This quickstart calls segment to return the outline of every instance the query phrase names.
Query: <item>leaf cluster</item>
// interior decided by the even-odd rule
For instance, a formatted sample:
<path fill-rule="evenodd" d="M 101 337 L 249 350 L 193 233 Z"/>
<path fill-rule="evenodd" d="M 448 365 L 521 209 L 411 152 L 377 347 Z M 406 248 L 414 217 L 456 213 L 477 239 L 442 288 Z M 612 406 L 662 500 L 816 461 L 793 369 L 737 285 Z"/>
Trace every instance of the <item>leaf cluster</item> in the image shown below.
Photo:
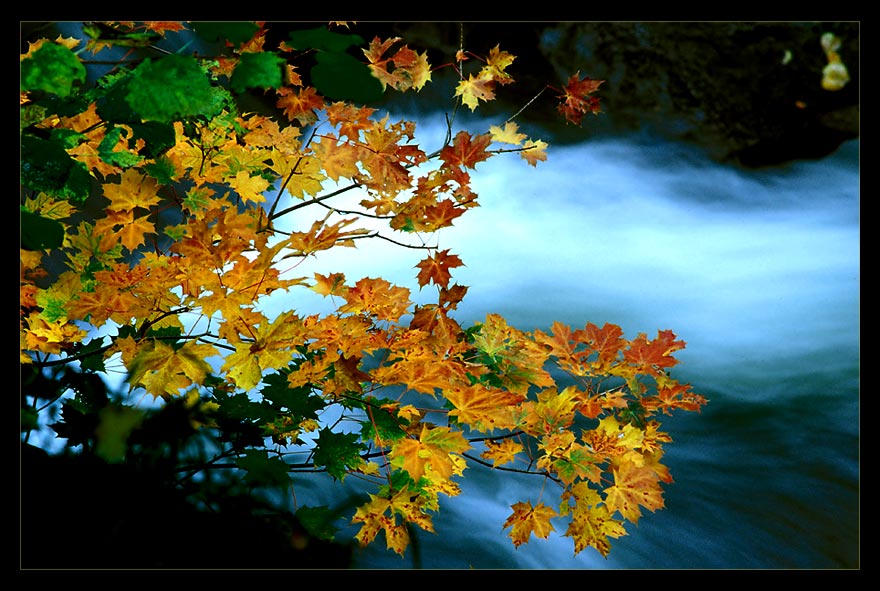
<path fill-rule="evenodd" d="M 353 524 L 357 542 L 370 545 L 382 533 L 388 549 L 404 555 L 414 526 L 431 533 L 441 497 L 457 497 L 465 470 L 477 466 L 529 474 L 558 486 L 555 498 L 513 502 L 505 525 L 515 546 L 553 531 L 552 519 L 566 519 L 576 553 L 590 546 L 607 556 L 611 539 L 626 534 L 622 523 L 663 507 L 661 484 L 673 481 L 660 459 L 669 436 L 660 430 L 660 417 L 675 410 L 698 411 L 706 401 L 668 373 L 684 344 L 669 330 L 628 340 L 614 324 L 522 332 L 491 312 L 482 323 L 462 328 L 454 314 L 467 292 L 452 276 L 465 263 L 452 249 L 439 249 L 438 233 L 480 203 L 470 180 L 480 163 L 505 152 L 518 153 L 531 167 L 546 159 L 547 143 L 526 137 L 511 118 L 481 134 L 449 127 L 447 141 L 430 152 L 417 143 L 415 122 L 394 119 L 368 105 L 388 92 L 418 92 L 432 80 L 427 55 L 395 38 L 365 40 L 343 24 L 299 29 L 271 43 L 268 23 L 113 22 L 84 24 L 84 38 L 36 39 L 21 57 L 21 203 L 20 346 L 23 442 L 46 423 L 71 447 L 109 464 L 170 466 L 176 487 L 193 495 L 209 474 L 225 473 L 252 494 L 273 489 L 293 497 L 302 478 L 358 479 L 365 495 L 352 506 L 298 507 L 297 515 L 310 534 L 326 541 Z M 413 290 L 368 274 L 354 279 L 322 264 L 328 251 L 365 247 L 366 240 L 391 242 L 419 257 Z M 463 50 L 452 63 L 463 75 L 452 100 L 473 110 L 513 80 L 514 57 L 498 47 L 468 64 Z M 599 83 L 575 74 L 559 92 L 560 113 L 573 123 L 597 109 Z M 308 315 L 295 306 L 302 293 L 322 295 L 333 311 Z M 126 377 L 121 391 L 111 397 L 92 383 L 117 371 Z M 94 78 L 89 68 L 104 55 L 112 56 L 113 68 Z M 254 92 L 271 107 L 267 113 L 244 109 Z M 265 302 L 282 294 L 289 306 L 270 316 Z"/>

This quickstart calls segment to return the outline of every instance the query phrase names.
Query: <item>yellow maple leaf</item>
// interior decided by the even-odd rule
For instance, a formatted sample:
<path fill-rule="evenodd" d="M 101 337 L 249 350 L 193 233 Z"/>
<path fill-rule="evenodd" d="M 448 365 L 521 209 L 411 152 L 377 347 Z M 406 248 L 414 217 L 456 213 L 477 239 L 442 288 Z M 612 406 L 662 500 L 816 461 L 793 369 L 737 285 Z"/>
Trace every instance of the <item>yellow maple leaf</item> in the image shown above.
<path fill-rule="evenodd" d="M 511 439 L 506 439 L 500 442 L 489 441 L 485 442 L 486 450 L 480 454 L 484 459 L 493 461 L 493 466 L 503 465 L 514 461 L 516 455 L 524 450 L 523 445 Z"/>
<path fill-rule="evenodd" d="M 454 96 L 461 96 L 463 103 L 469 107 L 472 111 L 476 109 L 480 100 L 487 101 L 495 99 L 494 88 L 494 81 L 490 78 L 475 77 L 472 73 L 467 80 L 464 79 L 459 82 L 455 91 Z"/>
<path fill-rule="evenodd" d="M 357 163 L 360 157 L 360 148 L 348 142 L 338 144 L 335 136 L 329 135 L 321 138 L 319 142 L 312 145 L 313 152 L 320 160 L 327 177 L 337 182 L 341 178 L 355 179 L 360 173 Z"/>
<path fill-rule="evenodd" d="M 226 181 L 231 188 L 238 194 L 245 203 L 251 202 L 256 203 L 261 203 L 266 201 L 264 193 L 270 184 L 268 180 L 260 176 L 251 176 L 247 171 L 240 171 L 233 177 L 227 178 Z"/>
<path fill-rule="evenodd" d="M 389 454 L 391 466 L 407 471 L 414 481 L 418 482 L 423 476 L 434 482 L 448 480 L 452 475 L 461 473 L 462 466 L 453 460 L 453 455 L 468 450 L 471 446 L 459 431 L 453 431 L 447 427 L 431 427 L 423 423 L 419 439 L 401 438 L 395 442 Z"/>
<path fill-rule="evenodd" d="M 497 45 L 491 49 L 486 61 L 486 66 L 484 66 L 481 72 L 481 77 L 489 77 L 498 83 L 503 85 L 511 83 L 515 80 L 504 70 L 517 58 L 513 55 L 500 49 L 500 45 Z"/>
<path fill-rule="evenodd" d="M 102 185 L 103 194 L 111 203 L 108 209 L 117 211 L 130 210 L 138 207 L 147 209 L 158 204 L 161 200 L 158 195 L 159 186 L 156 180 L 141 173 L 134 169 L 128 169 L 123 173 L 119 182 L 109 182 Z"/>
<path fill-rule="evenodd" d="M 575 544 L 574 552 L 576 554 L 591 546 L 601 553 L 603 557 L 607 557 L 611 548 L 608 538 L 618 538 L 627 534 L 622 522 L 613 518 L 607 507 L 603 505 L 596 505 L 592 506 L 582 505 L 574 514 L 564 535 L 573 539 Z"/>
<path fill-rule="evenodd" d="M 134 251 L 145 242 L 145 234 L 151 233 L 155 233 L 155 224 L 147 220 L 147 215 L 134 219 L 128 222 L 119 229 L 117 233 L 121 243 L 130 251 Z"/>
<path fill-rule="evenodd" d="M 286 180 L 285 190 L 292 196 L 303 199 L 307 195 L 318 195 L 322 190 L 324 181 L 328 178 L 325 174 L 321 160 L 317 157 L 296 152 L 284 152 L 272 147 L 270 169 Z"/>
<path fill-rule="evenodd" d="M 492 137 L 492 141 L 516 145 L 521 145 L 524 140 L 528 138 L 526 135 L 518 132 L 518 125 L 513 122 L 507 122 L 503 128 L 494 125 L 489 128 L 489 131 Z"/>
<path fill-rule="evenodd" d="M 546 150 L 548 146 L 546 142 L 539 140 L 529 140 L 523 145 L 523 150 L 519 155 L 532 166 L 536 166 L 538 161 L 546 161 L 547 157 Z"/>
<path fill-rule="evenodd" d="M 503 528 L 511 527 L 510 537 L 516 547 L 529 541 L 531 535 L 533 534 L 537 537 L 546 539 L 555 528 L 550 522 L 551 518 L 558 516 L 557 512 L 552 508 L 541 503 L 533 507 L 531 502 L 518 502 L 511 506 L 513 512 L 503 524 Z"/>

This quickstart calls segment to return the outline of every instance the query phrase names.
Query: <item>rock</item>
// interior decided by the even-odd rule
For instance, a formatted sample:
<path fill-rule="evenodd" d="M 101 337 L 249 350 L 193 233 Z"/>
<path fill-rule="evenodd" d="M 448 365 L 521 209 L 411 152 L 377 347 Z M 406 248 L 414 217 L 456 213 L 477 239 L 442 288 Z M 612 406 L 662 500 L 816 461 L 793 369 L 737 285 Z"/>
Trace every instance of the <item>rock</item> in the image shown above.
<path fill-rule="evenodd" d="M 760 166 L 795 159 L 820 157 L 833 151 L 844 141 L 859 136 L 858 83 L 859 23 L 721 23 L 588 23 L 560 24 L 542 31 L 542 50 L 560 73 L 576 70 L 607 81 L 600 92 L 606 114 L 617 129 L 649 129 L 667 136 L 703 145 L 715 159 L 736 161 L 747 166 Z M 851 80 L 835 91 L 823 89 L 823 70 L 830 62 L 822 41 L 822 34 L 831 33 L 840 40 L 839 57 Z"/>
<path fill-rule="evenodd" d="M 589 135 L 643 131 L 700 145 L 715 159 L 755 167 L 804 158 L 818 158 L 833 152 L 842 142 L 859 136 L 859 22 L 654 22 L 488 23 L 440 23 L 359 24 L 353 29 L 368 38 L 373 34 L 399 36 L 415 50 L 428 50 L 432 65 L 450 62 L 464 33 L 465 48 L 484 56 L 495 44 L 518 57 L 509 69 L 517 82 L 499 93 L 496 100 L 480 109 L 484 114 L 515 113 L 549 82 L 560 86 L 575 72 L 605 81 L 599 91 L 603 113 L 598 117 L 584 119 Z M 550 130 L 554 142 L 583 141 L 584 134 L 564 125 L 554 110 L 555 102 L 547 92 L 517 119 Z M 829 32 L 841 41 L 835 53 L 850 79 L 836 91 L 823 88 L 823 71 L 831 62 L 821 37 Z M 453 69 L 435 71 L 433 90 L 423 90 L 418 100 L 436 91 L 438 104 L 448 103 L 449 89 L 457 80 Z"/>

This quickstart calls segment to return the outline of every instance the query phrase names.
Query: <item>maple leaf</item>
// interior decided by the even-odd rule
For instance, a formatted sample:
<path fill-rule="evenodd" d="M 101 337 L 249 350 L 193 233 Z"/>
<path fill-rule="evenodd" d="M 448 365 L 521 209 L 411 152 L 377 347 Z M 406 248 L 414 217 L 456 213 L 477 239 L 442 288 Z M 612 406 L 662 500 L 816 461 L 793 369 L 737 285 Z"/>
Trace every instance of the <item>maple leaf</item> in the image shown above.
<path fill-rule="evenodd" d="M 641 333 L 630 342 L 629 346 L 624 352 L 624 359 L 642 373 L 655 374 L 664 374 L 664 369 L 675 365 L 679 362 L 673 357 L 672 353 L 685 347 L 686 343 L 680 340 L 675 340 L 675 334 L 668 330 L 660 330 L 656 339 L 648 340 L 645 334 Z"/>
<path fill-rule="evenodd" d="M 394 286 L 389 282 L 380 278 L 363 278 L 343 294 L 346 303 L 339 308 L 339 312 L 352 312 L 356 313 L 365 312 L 374 316 L 380 320 L 395 322 L 399 321 L 400 317 L 406 314 L 411 303 L 409 289 L 402 287 Z"/>
<path fill-rule="evenodd" d="M 369 62 L 369 67 L 374 76 L 382 83 L 383 90 L 389 85 L 399 91 L 404 91 L 413 88 L 419 91 L 431 78 L 430 66 L 427 59 L 427 52 L 419 54 L 405 46 L 400 47 L 393 55 L 385 55 L 402 38 L 394 37 L 382 41 L 379 37 L 375 37 L 370 43 L 368 48 L 362 50 Z"/>
<path fill-rule="evenodd" d="M 449 249 L 440 251 L 438 250 L 418 263 L 416 267 L 420 269 L 417 277 L 420 288 L 430 283 L 446 288 L 451 277 L 449 269 L 465 265 L 458 255 L 449 254 Z"/>
<path fill-rule="evenodd" d="M 342 231 L 343 228 L 357 221 L 357 218 L 347 218 L 333 224 L 328 224 L 325 220 L 316 220 L 312 225 L 309 231 L 303 232 L 292 232 L 289 238 L 285 243 L 285 247 L 292 249 L 298 254 L 305 255 L 332 248 L 338 244 L 346 246 L 353 246 L 352 237 L 368 234 L 368 230 L 361 229 Z"/>
<path fill-rule="evenodd" d="M 507 122 L 502 130 L 501 127 L 493 125 L 488 129 L 493 141 L 516 145 L 521 145 L 523 141 L 527 139 L 526 135 L 518 132 L 518 125 L 513 122 Z"/>
<path fill-rule="evenodd" d="M 596 91 L 604 81 L 600 80 L 593 80 L 585 76 L 582 80 L 579 71 L 570 77 L 560 96 L 561 101 L 557 108 L 567 121 L 579 126 L 585 113 L 591 112 L 597 115 L 600 110 L 599 99 L 588 95 Z"/>
<path fill-rule="evenodd" d="M 107 182 L 102 185 L 103 194 L 111 203 L 108 209 L 118 211 L 129 210 L 136 208 L 143 208 L 148 209 L 161 201 L 158 195 L 159 186 L 155 179 L 148 177 L 135 169 L 130 169 L 123 172 L 119 182 Z"/>
<path fill-rule="evenodd" d="M 572 385 L 559 392 L 556 388 L 548 388 L 538 393 L 537 401 L 530 401 L 522 406 L 527 414 L 522 423 L 524 430 L 534 434 L 544 434 L 568 427 L 573 422 L 576 409 L 578 405 L 576 397 L 576 390 Z"/>
<path fill-rule="evenodd" d="M 302 90 L 297 92 L 286 86 L 283 86 L 275 90 L 279 97 L 276 102 L 276 106 L 282 109 L 284 113 L 291 121 L 296 120 L 302 125 L 309 125 L 317 121 L 317 116 L 316 111 L 324 108 L 324 98 L 319 95 L 313 87 L 307 87 Z"/>
<path fill-rule="evenodd" d="M 509 74 L 505 72 L 506 68 L 516 59 L 514 55 L 500 49 L 500 45 L 497 45 L 491 49 L 486 61 L 486 65 L 481 72 L 481 76 L 490 78 L 498 83 L 503 85 L 512 83 L 513 79 Z"/>
<path fill-rule="evenodd" d="M 353 179 L 357 177 L 360 173 L 357 163 L 361 154 L 361 150 L 358 146 L 345 142 L 339 144 L 334 136 L 330 135 L 321 138 L 321 140 L 312 146 L 313 152 L 318 158 L 327 177 L 335 181 L 342 177 Z"/>
<path fill-rule="evenodd" d="M 368 118 L 376 112 L 376 109 L 367 107 L 359 107 L 343 101 L 337 101 L 326 106 L 326 113 L 328 121 L 331 125 L 335 126 L 339 125 L 339 134 L 348 138 L 353 141 L 358 141 L 361 130 L 371 129 L 375 123 Z"/>
<path fill-rule="evenodd" d="M 510 439 L 506 439 L 500 442 L 488 441 L 485 442 L 486 451 L 482 452 L 481 455 L 484 459 L 492 461 L 494 467 L 512 462 L 515 458 L 517 454 L 524 451 L 524 446 L 520 443 Z"/>
<path fill-rule="evenodd" d="M 352 519 L 352 523 L 362 523 L 361 528 L 355 537 L 362 545 L 367 545 L 374 540 L 379 531 L 384 531 L 386 539 L 387 548 L 396 552 L 402 556 L 410 540 L 409 532 L 406 526 L 398 522 L 398 516 L 402 517 L 406 522 L 417 525 L 423 529 L 433 533 L 434 528 L 429 515 L 424 511 L 428 508 L 420 496 L 414 498 L 410 491 L 404 489 L 393 494 L 390 498 L 383 496 L 370 494 L 368 502 L 360 506 Z"/>
<path fill-rule="evenodd" d="M 128 365 L 129 372 L 127 380 L 133 387 L 142 386 L 155 397 L 168 395 L 175 396 L 183 389 L 193 384 L 201 384 L 211 370 L 205 359 L 217 354 L 217 350 L 211 345 L 201 344 L 189 340 L 176 350 L 164 342 L 157 340 L 149 340 L 138 347 L 137 353 Z"/>
<path fill-rule="evenodd" d="M 475 77 L 472 73 L 467 80 L 463 79 L 457 85 L 454 96 L 461 96 L 463 103 L 469 107 L 472 111 L 476 109 L 480 100 L 489 101 L 495 99 L 494 88 L 495 81 L 491 78 Z"/>
<path fill-rule="evenodd" d="M 462 166 L 468 168 L 474 169 L 477 163 L 488 159 L 493 155 L 485 150 L 490 145 L 492 138 L 490 134 L 482 134 L 472 137 L 467 131 L 459 131 L 455 138 L 452 145 L 444 146 L 439 156 L 442 161 L 448 166 Z"/>
<path fill-rule="evenodd" d="M 631 462 L 625 462 L 612 470 L 614 477 L 615 484 L 605 489 L 605 502 L 611 512 L 619 511 L 622 516 L 629 521 L 637 523 L 641 515 L 640 506 L 644 507 L 653 512 L 664 507 L 664 502 L 662 496 L 662 489 L 658 481 L 658 474 L 649 466 L 638 466 Z"/>
<path fill-rule="evenodd" d="M 540 538 L 546 539 L 555 528 L 550 522 L 551 518 L 558 516 L 557 512 L 552 508 L 541 503 L 533 507 L 531 502 L 519 502 L 511 506 L 513 512 L 506 520 L 503 525 L 504 529 L 511 527 L 510 537 L 516 547 L 529 541 L 532 534 Z"/>
<path fill-rule="evenodd" d="M 227 182 L 231 188 L 235 190 L 244 203 L 252 202 L 255 203 L 261 203 L 266 201 L 264 193 L 270 184 L 268 180 L 260 176 L 251 176 L 247 171 L 239 171 L 235 176 L 227 179 Z"/>
<path fill-rule="evenodd" d="M 433 482 L 448 480 L 455 474 L 461 474 L 462 469 L 459 463 L 454 460 L 454 454 L 459 454 L 470 449 L 470 445 L 460 432 L 454 431 L 447 427 L 430 427 L 426 424 L 422 424 L 422 430 L 418 439 L 406 437 L 396 441 L 388 455 L 392 466 L 406 471 L 416 483 L 424 476 Z"/>
<path fill-rule="evenodd" d="M 556 431 L 544 436 L 539 443 L 539 449 L 545 454 L 537 461 L 537 467 L 552 473 L 555 472 L 563 483 L 570 485 L 577 480 L 587 479 L 597 484 L 601 482 L 601 469 L 597 464 L 598 460 L 596 454 L 592 453 L 586 446 L 575 441 L 575 435 L 570 431 Z"/>
<path fill-rule="evenodd" d="M 536 166 L 538 161 L 547 161 L 546 149 L 548 144 L 540 140 L 528 140 L 523 146 L 523 150 L 520 154 L 521 158 L 527 161 L 532 166 Z"/>
<path fill-rule="evenodd" d="M 339 296 L 344 295 L 348 288 L 345 284 L 345 277 L 343 273 L 332 273 L 326 276 L 315 272 L 314 277 L 317 283 L 311 288 L 316 292 L 324 296 L 331 295 Z"/>
<path fill-rule="evenodd" d="M 455 408 L 448 413 L 457 418 L 458 422 L 468 425 L 478 431 L 489 432 L 495 429 L 513 429 L 517 426 L 514 416 L 514 410 L 517 404 L 523 400 L 522 396 L 503 389 L 489 387 L 479 383 L 468 386 L 462 386 L 444 389 L 443 395 Z"/>
<path fill-rule="evenodd" d="M 134 219 L 128 222 L 118 231 L 118 235 L 122 244 L 130 251 L 132 252 L 145 242 L 144 234 L 155 233 L 155 225 L 151 222 L 147 220 L 147 215 Z"/>
<path fill-rule="evenodd" d="M 592 489 L 584 482 L 577 482 L 562 494 L 563 501 L 574 501 L 570 507 L 567 503 L 562 508 L 571 513 L 571 521 L 564 535 L 573 539 L 575 544 L 574 553 L 578 554 L 589 546 L 594 547 L 603 557 L 607 557 L 611 549 L 608 538 L 618 538 L 626 535 L 626 531 L 621 521 L 613 518 L 612 513 L 600 500 L 598 493 Z"/>

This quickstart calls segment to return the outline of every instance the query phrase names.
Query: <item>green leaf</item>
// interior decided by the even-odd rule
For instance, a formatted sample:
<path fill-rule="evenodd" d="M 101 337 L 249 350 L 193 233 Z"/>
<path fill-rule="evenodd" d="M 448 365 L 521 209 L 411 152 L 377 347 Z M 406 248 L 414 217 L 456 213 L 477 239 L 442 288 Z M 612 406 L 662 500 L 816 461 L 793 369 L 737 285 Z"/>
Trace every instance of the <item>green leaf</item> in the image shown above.
<path fill-rule="evenodd" d="M 50 141 L 54 142 L 62 146 L 65 150 L 74 148 L 82 142 L 87 140 L 87 138 L 84 134 L 68 129 L 53 129 L 50 133 Z"/>
<path fill-rule="evenodd" d="M 99 145 L 98 150 L 98 154 L 101 159 L 108 164 L 120 166 L 126 168 L 133 166 L 143 159 L 136 154 L 124 150 L 120 151 L 115 151 L 114 149 L 123 133 L 123 129 L 119 127 L 114 127 L 106 132 L 105 136 Z"/>
<path fill-rule="evenodd" d="M 386 441 L 393 441 L 405 436 L 406 433 L 403 428 L 406 423 L 395 415 L 379 407 L 385 404 L 390 404 L 394 402 L 387 399 L 382 399 L 368 398 L 362 406 L 368 414 L 370 421 L 364 423 L 361 434 L 364 439 L 378 439 Z M 371 405 L 368 411 L 366 409 L 367 404 Z"/>
<path fill-rule="evenodd" d="M 297 49 L 314 49 L 333 52 L 342 52 L 349 47 L 364 44 L 364 39 L 358 35 L 354 34 L 342 34 L 330 31 L 325 27 L 318 27 L 313 29 L 297 31 L 291 32 L 289 36 L 290 44 Z"/>
<path fill-rule="evenodd" d="M 21 183 L 27 188 L 70 200 L 78 204 L 84 203 L 89 194 L 91 178 L 85 166 L 72 158 L 59 143 L 25 134 L 21 138 Z"/>
<path fill-rule="evenodd" d="M 219 404 L 221 413 L 232 418 L 252 422 L 257 422 L 261 424 L 272 422 L 276 416 L 277 412 L 269 403 L 265 402 L 252 401 L 246 393 L 240 393 L 229 395 L 225 393 L 215 394 L 215 401 Z"/>
<path fill-rule="evenodd" d="M 62 224 L 58 221 L 43 217 L 21 208 L 21 249 L 35 251 L 60 247 L 63 243 L 64 231 Z"/>
<path fill-rule="evenodd" d="M 320 430 L 314 455 L 314 461 L 316 465 L 326 467 L 329 474 L 338 480 L 342 481 L 346 475 L 348 469 L 356 466 L 361 463 L 360 453 L 364 450 L 358 442 L 359 435 L 351 433 L 336 433 L 325 427 Z"/>
<path fill-rule="evenodd" d="M 278 373 L 267 374 L 262 381 L 268 386 L 263 387 L 260 392 L 264 399 L 269 401 L 280 409 L 286 409 L 297 422 L 307 419 L 313 419 L 317 420 L 318 416 L 317 412 L 325 408 L 327 404 L 324 399 L 311 393 L 311 388 L 307 385 L 291 389 L 287 378 L 289 371 L 283 371 Z"/>
<path fill-rule="evenodd" d="M 175 145 L 176 141 L 176 135 L 173 124 L 151 121 L 141 123 L 131 123 L 130 126 L 132 130 L 134 140 L 143 139 L 145 143 L 144 147 L 141 151 L 144 157 L 152 159 L 158 158 L 162 154 Z"/>
<path fill-rule="evenodd" d="M 154 61 L 147 60 L 135 69 L 128 84 L 126 102 L 142 119 L 150 121 L 169 122 L 182 118 L 213 114 L 214 94 L 209 80 L 194 58 L 180 55 L 169 55 Z"/>
<path fill-rule="evenodd" d="M 245 480 L 254 486 L 279 486 L 285 489 L 290 486 L 289 466 L 282 460 L 274 456 L 269 457 L 269 452 L 265 450 L 245 450 L 242 455 L 235 460 L 238 467 L 246 471 Z"/>
<path fill-rule="evenodd" d="M 230 85 L 233 91 L 241 93 L 250 88 L 264 89 L 281 87 L 282 83 L 282 69 L 286 61 L 275 53 L 269 52 L 243 53 L 230 78 Z"/>
<path fill-rule="evenodd" d="M 228 40 L 236 46 L 251 40 L 260 27 L 253 22 L 199 22 L 192 22 L 193 30 L 206 41 L 211 41 Z"/>
<path fill-rule="evenodd" d="M 318 538 L 328 540 L 333 540 L 339 529 L 332 525 L 332 521 L 337 517 L 337 512 L 332 510 L 328 507 L 324 506 L 314 507 L 302 506 L 295 512 L 295 516 L 308 533 Z"/>
<path fill-rule="evenodd" d="M 55 43 L 45 43 L 29 57 L 21 62 L 20 75 L 20 90 L 25 91 L 41 90 L 63 97 L 69 96 L 74 90 L 75 84 L 84 82 L 86 78 L 86 72 L 85 68 L 73 52 L 66 47 Z"/>
<path fill-rule="evenodd" d="M 22 407 L 20 415 L 20 431 L 23 432 L 39 429 L 39 414 L 37 410 L 32 407 Z"/>
<path fill-rule="evenodd" d="M 144 413 L 132 407 L 120 406 L 108 406 L 99 411 L 99 422 L 95 432 L 97 442 L 95 450 L 96 455 L 109 462 L 120 462 L 124 460 L 127 449 L 127 443 L 131 433 L 144 421 Z"/>
<path fill-rule="evenodd" d="M 100 350 L 103 346 L 104 337 L 99 337 L 90 340 L 87 344 L 79 348 L 75 349 L 75 353 L 82 356 L 79 360 L 80 366 L 83 371 L 100 372 L 105 372 L 104 360 Z"/>
<path fill-rule="evenodd" d="M 175 180 L 176 170 L 172 162 L 163 156 L 154 162 L 145 164 L 142 168 L 145 173 L 155 179 L 161 185 L 166 185 L 170 184 Z"/>
<path fill-rule="evenodd" d="M 145 47 L 158 41 L 162 38 L 158 33 L 152 32 L 125 32 L 103 23 L 97 22 L 84 23 L 82 31 L 97 41 L 107 44 L 137 47 Z"/>
<path fill-rule="evenodd" d="M 345 100 L 363 104 L 379 100 L 383 94 L 383 90 L 381 82 L 373 76 L 368 66 L 350 55 L 343 53 L 336 53 L 322 52 L 317 55 L 317 64 L 311 71 L 313 84 L 320 94 L 335 100 Z"/>

